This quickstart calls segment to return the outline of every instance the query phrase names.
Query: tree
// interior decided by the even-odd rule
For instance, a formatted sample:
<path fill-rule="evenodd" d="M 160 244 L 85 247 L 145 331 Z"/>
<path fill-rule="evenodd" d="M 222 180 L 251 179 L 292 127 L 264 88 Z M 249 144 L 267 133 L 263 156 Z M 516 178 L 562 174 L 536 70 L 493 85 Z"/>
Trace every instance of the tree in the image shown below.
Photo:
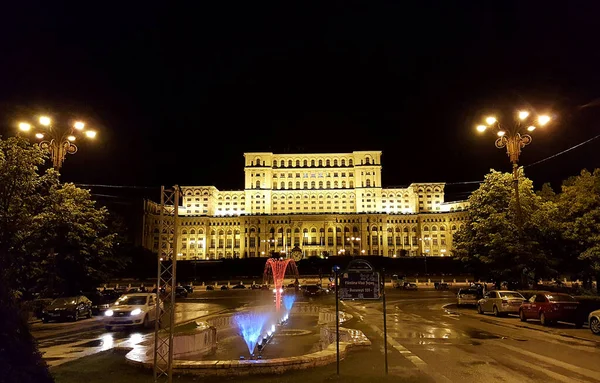
<path fill-rule="evenodd" d="M 61 184 L 56 173 L 52 168 L 42 172 L 40 168 L 46 158 L 46 154 L 23 138 L 9 138 L 0 142 L 0 278 L 10 291 L 22 294 L 33 291 L 48 293 L 74 293 L 93 286 L 108 277 L 111 272 L 121 267 L 121 261 L 113 256 L 116 235 L 109 230 L 106 223 L 109 212 L 103 207 L 97 207 L 89 192 L 78 188 L 71 184 Z"/>
<path fill-rule="evenodd" d="M 561 192 L 558 196 L 557 204 L 560 211 L 559 222 L 570 253 L 570 261 L 582 267 L 585 271 L 584 280 L 589 280 L 590 273 L 596 274 L 596 278 L 600 286 L 600 169 L 596 169 L 592 172 L 583 169 L 579 175 L 571 177 L 563 182 Z"/>
<path fill-rule="evenodd" d="M 523 222 L 520 226 L 517 217 L 517 209 L 514 193 L 512 174 L 491 170 L 481 185 L 469 198 L 468 220 L 465 226 L 455 234 L 453 241 L 453 254 L 462 260 L 477 277 L 490 278 L 498 281 L 524 282 L 528 279 L 536 279 L 557 273 L 556 272 L 551 249 L 547 245 L 554 234 L 554 228 L 544 226 L 545 222 L 556 214 L 556 206 L 550 201 L 545 202 L 534 193 L 532 182 L 520 172 L 519 179 L 519 191 Z"/>
<path fill-rule="evenodd" d="M 39 287 L 46 287 L 47 292 L 59 292 L 71 295 L 83 291 L 89 291 L 108 279 L 113 271 L 123 268 L 123 261 L 113 256 L 113 248 L 117 243 L 117 234 L 108 230 L 107 221 L 109 214 L 105 207 L 96 207 L 96 203 L 91 198 L 89 191 L 78 188 L 70 183 L 63 184 L 56 182 L 48 188 L 42 208 L 36 216 L 32 230 L 30 245 L 26 247 L 29 254 L 37 255 L 41 262 L 36 274 L 30 275 Z"/>
<path fill-rule="evenodd" d="M 35 267 L 30 262 L 30 257 L 24 252 L 24 248 L 31 236 L 36 214 L 40 209 L 43 202 L 42 191 L 48 183 L 56 182 L 56 173 L 52 170 L 39 174 L 39 168 L 47 157 L 39 148 L 20 138 L 10 138 L 6 140 L 0 140 L 0 280 L 13 292 L 24 286 L 22 279 L 29 269 Z"/>

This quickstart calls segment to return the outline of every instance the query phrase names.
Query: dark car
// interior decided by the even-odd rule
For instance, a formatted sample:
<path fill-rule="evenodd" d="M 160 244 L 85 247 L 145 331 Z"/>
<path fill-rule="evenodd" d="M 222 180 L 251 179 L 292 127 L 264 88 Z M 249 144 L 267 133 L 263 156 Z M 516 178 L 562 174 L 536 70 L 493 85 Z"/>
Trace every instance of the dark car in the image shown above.
<path fill-rule="evenodd" d="M 187 285 L 183 285 L 183 286 L 187 291 L 189 294 L 193 293 L 194 289 L 193 290 L 193 285 L 191 284 L 185 284 Z"/>
<path fill-rule="evenodd" d="M 42 321 L 46 323 L 53 320 L 57 321 L 66 320 L 71 320 L 76 321 L 82 317 L 92 317 L 92 301 L 83 295 L 74 296 L 57 298 L 48 306 L 42 311 Z"/>
<path fill-rule="evenodd" d="M 207 291 L 211 291 L 214 290 L 214 286 L 212 285 L 207 285 L 206 288 Z"/>
<path fill-rule="evenodd" d="M 186 287 L 181 286 L 177 286 L 175 290 L 175 297 L 180 298 L 187 298 L 188 294 L 188 290 L 184 288 Z"/>
<path fill-rule="evenodd" d="M 223 285 L 219 288 L 222 290 L 229 290 L 229 286 L 225 285 Z"/>
<path fill-rule="evenodd" d="M 84 294 L 92 303 L 92 315 L 98 315 L 102 314 L 119 298 L 119 294 L 113 290 L 103 292 L 96 290 L 97 291 L 85 292 Z"/>
<path fill-rule="evenodd" d="M 435 289 L 438 290 L 448 290 L 449 288 L 449 287 L 448 283 L 436 282 L 434 284 Z"/>
<path fill-rule="evenodd" d="M 564 293 L 542 292 L 538 292 L 528 300 L 522 303 L 519 309 L 519 316 L 522 322 L 531 319 L 539 319 L 542 325 L 546 326 L 559 321 L 574 323 L 577 328 L 583 327 L 583 319 L 578 317 L 577 310 L 579 303 L 573 296 Z"/>
<path fill-rule="evenodd" d="M 246 289 L 246 286 L 242 284 L 236 284 L 238 285 L 235 285 L 231 288 L 234 289 Z"/>
<path fill-rule="evenodd" d="M 309 285 L 305 287 L 303 291 L 303 295 L 307 297 L 315 297 L 323 295 L 326 293 L 324 289 L 321 286 L 317 285 Z"/>

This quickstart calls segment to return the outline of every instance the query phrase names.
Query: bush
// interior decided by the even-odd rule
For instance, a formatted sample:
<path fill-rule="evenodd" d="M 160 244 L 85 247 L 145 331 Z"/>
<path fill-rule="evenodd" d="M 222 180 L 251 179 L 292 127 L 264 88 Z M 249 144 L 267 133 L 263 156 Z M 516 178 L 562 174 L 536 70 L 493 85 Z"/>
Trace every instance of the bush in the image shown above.
<path fill-rule="evenodd" d="M 0 368 L 1 374 L 0 381 L 8 383 L 52 383 L 54 380 L 50 374 L 47 366 L 37 348 L 37 343 L 29 331 L 28 324 L 21 315 L 22 311 L 16 305 L 13 298 L 0 280 Z"/>

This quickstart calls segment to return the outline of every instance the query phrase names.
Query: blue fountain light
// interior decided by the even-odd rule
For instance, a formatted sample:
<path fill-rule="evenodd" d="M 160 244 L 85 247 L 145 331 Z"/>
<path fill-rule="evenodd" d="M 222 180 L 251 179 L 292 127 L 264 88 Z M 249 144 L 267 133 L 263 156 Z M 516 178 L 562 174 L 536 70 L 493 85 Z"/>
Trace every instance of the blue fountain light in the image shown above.
<path fill-rule="evenodd" d="M 283 298 L 283 302 L 286 309 L 289 312 L 293 306 L 294 303 L 296 299 L 296 296 L 294 295 L 285 295 Z"/>
<path fill-rule="evenodd" d="M 249 353 L 252 354 L 257 343 L 262 334 L 262 331 L 264 326 L 270 317 L 270 313 L 246 313 L 242 314 L 238 314 L 234 316 L 234 321 L 238 328 L 240 334 L 243 338 L 247 345 Z"/>

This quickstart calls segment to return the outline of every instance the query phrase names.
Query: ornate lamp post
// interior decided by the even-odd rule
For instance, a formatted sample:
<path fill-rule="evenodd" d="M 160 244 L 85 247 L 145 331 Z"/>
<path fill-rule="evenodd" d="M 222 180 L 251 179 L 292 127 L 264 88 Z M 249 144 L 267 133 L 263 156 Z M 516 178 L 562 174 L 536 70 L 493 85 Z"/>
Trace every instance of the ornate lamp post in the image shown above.
<path fill-rule="evenodd" d="M 517 112 L 517 117 L 508 125 L 501 124 L 495 117 L 491 116 L 485 119 L 486 125 L 478 125 L 476 129 L 483 134 L 489 127 L 495 130 L 498 137 L 495 142 L 495 146 L 500 149 L 506 148 L 507 154 L 512 165 L 513 182 L 515 193 L 515 200 L 517 208 L 517 221 L 519 225 L 522 223 L 522 215 L 519 197 L 518 174 L 518 166 L 519 158 L 522 148 L 531 143 L 532 138 L 528 133 L 532 132 L 538 127 L 543 127 L 550 121 L 550 117 L 546 115 L 533 116 L 529 111 L 523 110 Z"/>
<path fill-rule="evenodd" d="M 356 244 L 360 244 L 361 238 L 359 237 L 350 237 L 345 239 L 351 244 L 351 254 L 353 255 L 357 255 L 357 253 L 355 250 L 355 246 Z"/>
<path fill-rule="evenodd" d="M 74 143 L 79 136 L 83 135 L 87 138 L 94 139 L 97 131 L 86 129 L 84 121 L 75 121 L 70 125 L 54 124 L 50 117 L 42 116 L 38 119 L 39 126 L 35 126 L 27 122 L 20 122 L 18 125 L 20 131 L 28 133 L 34 133 L 36 138 L 40 140 L 38 144 L 41 149 L 49 151 L 53 162 L 53 166 L 55 170 L 59 171 L 63 164 L 66 154 L 74 154 L 78 151 L 78 147 Z"/>

